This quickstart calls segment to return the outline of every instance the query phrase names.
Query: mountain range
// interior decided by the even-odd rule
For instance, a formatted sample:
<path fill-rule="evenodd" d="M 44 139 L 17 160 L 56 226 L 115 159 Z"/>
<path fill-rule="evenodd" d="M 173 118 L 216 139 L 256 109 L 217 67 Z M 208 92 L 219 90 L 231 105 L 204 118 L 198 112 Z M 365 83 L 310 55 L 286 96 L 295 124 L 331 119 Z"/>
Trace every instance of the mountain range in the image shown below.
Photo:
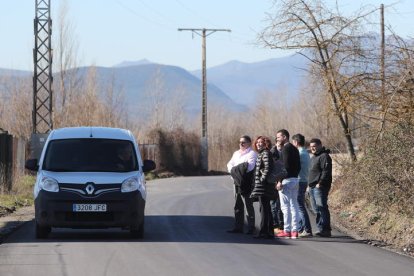
<path fill-rule="evenodd" d="M 287 57 L 271 59 L 253 63 L 245 63 L 238 61 L 231 61 L 225 64 L 213 67 L 207 69 L 208 95 L 208 105 L 216 105 L 223 106 L 231 111 L 244 112 L 254 101 L 255 96 L 261 91 L 268 91 L 276 96 L 281 89 L 287 91 L 289 98 L 297 95 L 301 83 L 306 72 L 302 69 L 306 68 L 307 63 L 305 58 L 300 55 L 296 54 Z M 97 79 L 101 83 L 107 83 L 113 80 L 115 86 L 123 89 L 126 104 L 133 113 L 142 106 L 147 106 L 156 99 L 161 100 L 168 103 L 178 99 L 186 111 L 193 114 L 201 112 L 201 70 L 191 72 L 176 66 L 157 64 L 147 60 L 138 61 L 124 61 L 112 67 L 95 67 Z M 26 76 L 33 73 L 29 71 L 19 71 L 0 68 L 0 75 L 12 75 L 18 77 Z M 78 71 L 81 76 L 86 77 L 89 67 L 81 67 Z"/>
<path fill-rule="evenodd" d="M 238 61 L 233 61 L 214 67 L 207 69 L 207 81 L 213 83 L 227 94 L 231 99 L 240 104 L 249 105 L 256 100 L 254 99 L 258 92 L 267 91 L 276 96 L 281 90 L 285 90 L 290 98 L 298 94 L 302 82 L 306 74 L 306 69 L 308 62 L 306 58 L 299 54 L 295 54 L 286 57 L 270 59 L 263 61 L 252 63 L 245 63 Z M 196 76 L 200 78 L 201 70 L 191 72 Z"/>

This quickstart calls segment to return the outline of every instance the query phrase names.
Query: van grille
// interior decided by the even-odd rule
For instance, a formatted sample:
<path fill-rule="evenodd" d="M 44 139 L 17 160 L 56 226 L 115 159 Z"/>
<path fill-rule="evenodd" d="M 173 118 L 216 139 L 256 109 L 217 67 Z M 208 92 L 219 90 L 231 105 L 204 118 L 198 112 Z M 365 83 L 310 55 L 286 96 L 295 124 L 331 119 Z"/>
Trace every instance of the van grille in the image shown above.
<path fill-rule="evenodd" d="M 65 215 L 65 219 L 66 221 L 77 222 L 97 222 L 114 221 L 114 214 L 112 213 L 91 212 L 84 213 L 80 213 L 66 212 Z"/>
<path fill-rule="evenodd" d="M 98 196 L 102 194 L 114 192 L 120 192 L 121 190 L 121 184 L 115 183 L 117 184 L 97 184 L 90 182 L 83 184 L 63 183 L 59 183 L 59 185 L 60 191 L 65 192 L 73 193 L 83 196 L 81 197 L 93 198 Z"/>

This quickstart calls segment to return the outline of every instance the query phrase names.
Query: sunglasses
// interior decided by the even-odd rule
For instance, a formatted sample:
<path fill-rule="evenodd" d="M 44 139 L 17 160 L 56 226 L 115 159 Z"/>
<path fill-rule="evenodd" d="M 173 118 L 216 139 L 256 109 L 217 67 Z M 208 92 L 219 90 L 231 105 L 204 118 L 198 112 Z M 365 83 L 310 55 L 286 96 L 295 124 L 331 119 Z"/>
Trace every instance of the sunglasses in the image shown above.
<path fill-rule="evenodd" d="M 249 142 L 243 141 L 238 142 L 243 145 L 243 144 L 247 144 Z"/>

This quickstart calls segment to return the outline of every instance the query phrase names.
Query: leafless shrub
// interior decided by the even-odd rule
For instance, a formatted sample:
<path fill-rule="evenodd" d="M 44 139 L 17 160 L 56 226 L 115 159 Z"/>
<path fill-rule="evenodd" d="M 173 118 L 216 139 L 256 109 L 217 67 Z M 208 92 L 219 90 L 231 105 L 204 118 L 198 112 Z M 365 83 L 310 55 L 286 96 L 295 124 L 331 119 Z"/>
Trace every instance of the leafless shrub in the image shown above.
<path fill-rule="evenodd" d="M 98 82 L 96 68 L 92 66 L 87 73 L 86 78 L 82 81 L 77 90 L 70 93 L 71 97 L 68 97 L 64 108 L 57 109 L 54 114 L 54 124 L 56 128 L 71 126 L 83 126 L 81 125 L 94 126 L 123 127 L 127 127 L 127 118 L 123 90 L 115 85 L 115 81 L 113 78 L 105 82 Z"/>
<path fill-rule="evenodd" d="M 0 81 L 0 98 L 1 102 L 0 107 L 0 127 L 7 130 L 11 134 L 16 137 L 21 137 L 28 138 L 32 131 L 32 115 L 33 103 L 32 105 L 33 97 L 33 88 L 31 87 L 32 83 L 30 78 L 22 77 L 5 76 Z"/>
<path fill-rule="evenodd" d="M 226 165 L 235 150 L 239 147 L 238 145 L 239 137 L 243 135 L 255 135 L 252 131 L 252 126 L 250 120 L 250 113 L 238 113 L 227 110 L 222 106 L 209 106 L 208 120 L 209 124 L 208 126 L 209 158 L 209 170 L 216 171 L 226 171 Z M 201 120 L 197 121 L 201 123 Z"/>
<path fill-rule="evenodd" d="M 167 131 L 160 129 L 155 129 L 149 135 L 152 140 L 155 140 L 158 145 L 159 158 L 156 159 L 161 161 L 158 165 L 159 169 L 169 171 L 181 175 L 196 175 L 200 173 L 200 137 L 192 132 L 187 132 L 182 129 L 176 129 L 171 131 Z"/>
<path fill-rule="evenodd" d="M 373 143 L 368 143 L 360 160 L 351 166 L 347 168 L 343 176 L 337 184 L 343 192 L 342 201 L 347 204 L 352 203 L 360 199 L 365 199 L 369 202 L 375 202 L 376 205 L 385 212 L 395 209 L 398 213 L 405 214 L 409 217 L 414 217 L 414 154 L 414 127 L 407 124 L 399 124 L 385 132 L 382 138 L 375 147 Z"/>
<path fill-rule="evenodd" d="M 182 85 L 178 85 L 170 90 L 166 87 L 168 87 L 165 82 L 165 75 L 161 69 L 161 67 L 157 67 L 152 73 L 145 86 L 145 96 L 148 100 L 143 103 L 138 104 L 139 108 L 142 109 L 142 113 L 149 117 L 141 123 L 148 129 L 163 129 L 169 131 L 180 128 L 185 128 L 188 121 L 187 115 L 185 113 L 185 100 L 187 92 Z"/>

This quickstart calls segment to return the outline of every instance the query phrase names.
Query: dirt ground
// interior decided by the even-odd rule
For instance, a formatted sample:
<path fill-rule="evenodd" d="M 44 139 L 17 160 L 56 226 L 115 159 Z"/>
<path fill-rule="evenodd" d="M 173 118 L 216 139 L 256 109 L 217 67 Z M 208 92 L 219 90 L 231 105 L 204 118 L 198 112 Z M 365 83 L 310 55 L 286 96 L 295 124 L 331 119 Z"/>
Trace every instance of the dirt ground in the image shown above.
<path fill-rule="evenodd" d="M 11 213 L 10 212 L 6 213 L 3 212 L 1 216 L 0 217 L 0 244 L 4 239 L 6 237 L 16 229 L 26 222 L 32 220 L 34 217 L 34 206 L 24 206 L 26 207 L 22 207 Z"/>
<path fill-rule="evenodd" d="M 400 215 L 397 211 L 391 210 L 380 210 L 374 203 L 363 200 L 348 206 L 341 205 L 341 198 L 347 189 L 334 189 L 335 179 L 340 176 L 340 164 L 346 160 L 347 156 L 343 154 L 332 155 L 333 163 L 333 178 L 334 176 L 333 188 L 329 196 L 329 206 L 331 214 L 332 225 L 341 231 L 359 240 L 362 240 L 371 245 L 388 249 L 401 254 L 414 257 L 414 218 L 410 218 Z"/>

